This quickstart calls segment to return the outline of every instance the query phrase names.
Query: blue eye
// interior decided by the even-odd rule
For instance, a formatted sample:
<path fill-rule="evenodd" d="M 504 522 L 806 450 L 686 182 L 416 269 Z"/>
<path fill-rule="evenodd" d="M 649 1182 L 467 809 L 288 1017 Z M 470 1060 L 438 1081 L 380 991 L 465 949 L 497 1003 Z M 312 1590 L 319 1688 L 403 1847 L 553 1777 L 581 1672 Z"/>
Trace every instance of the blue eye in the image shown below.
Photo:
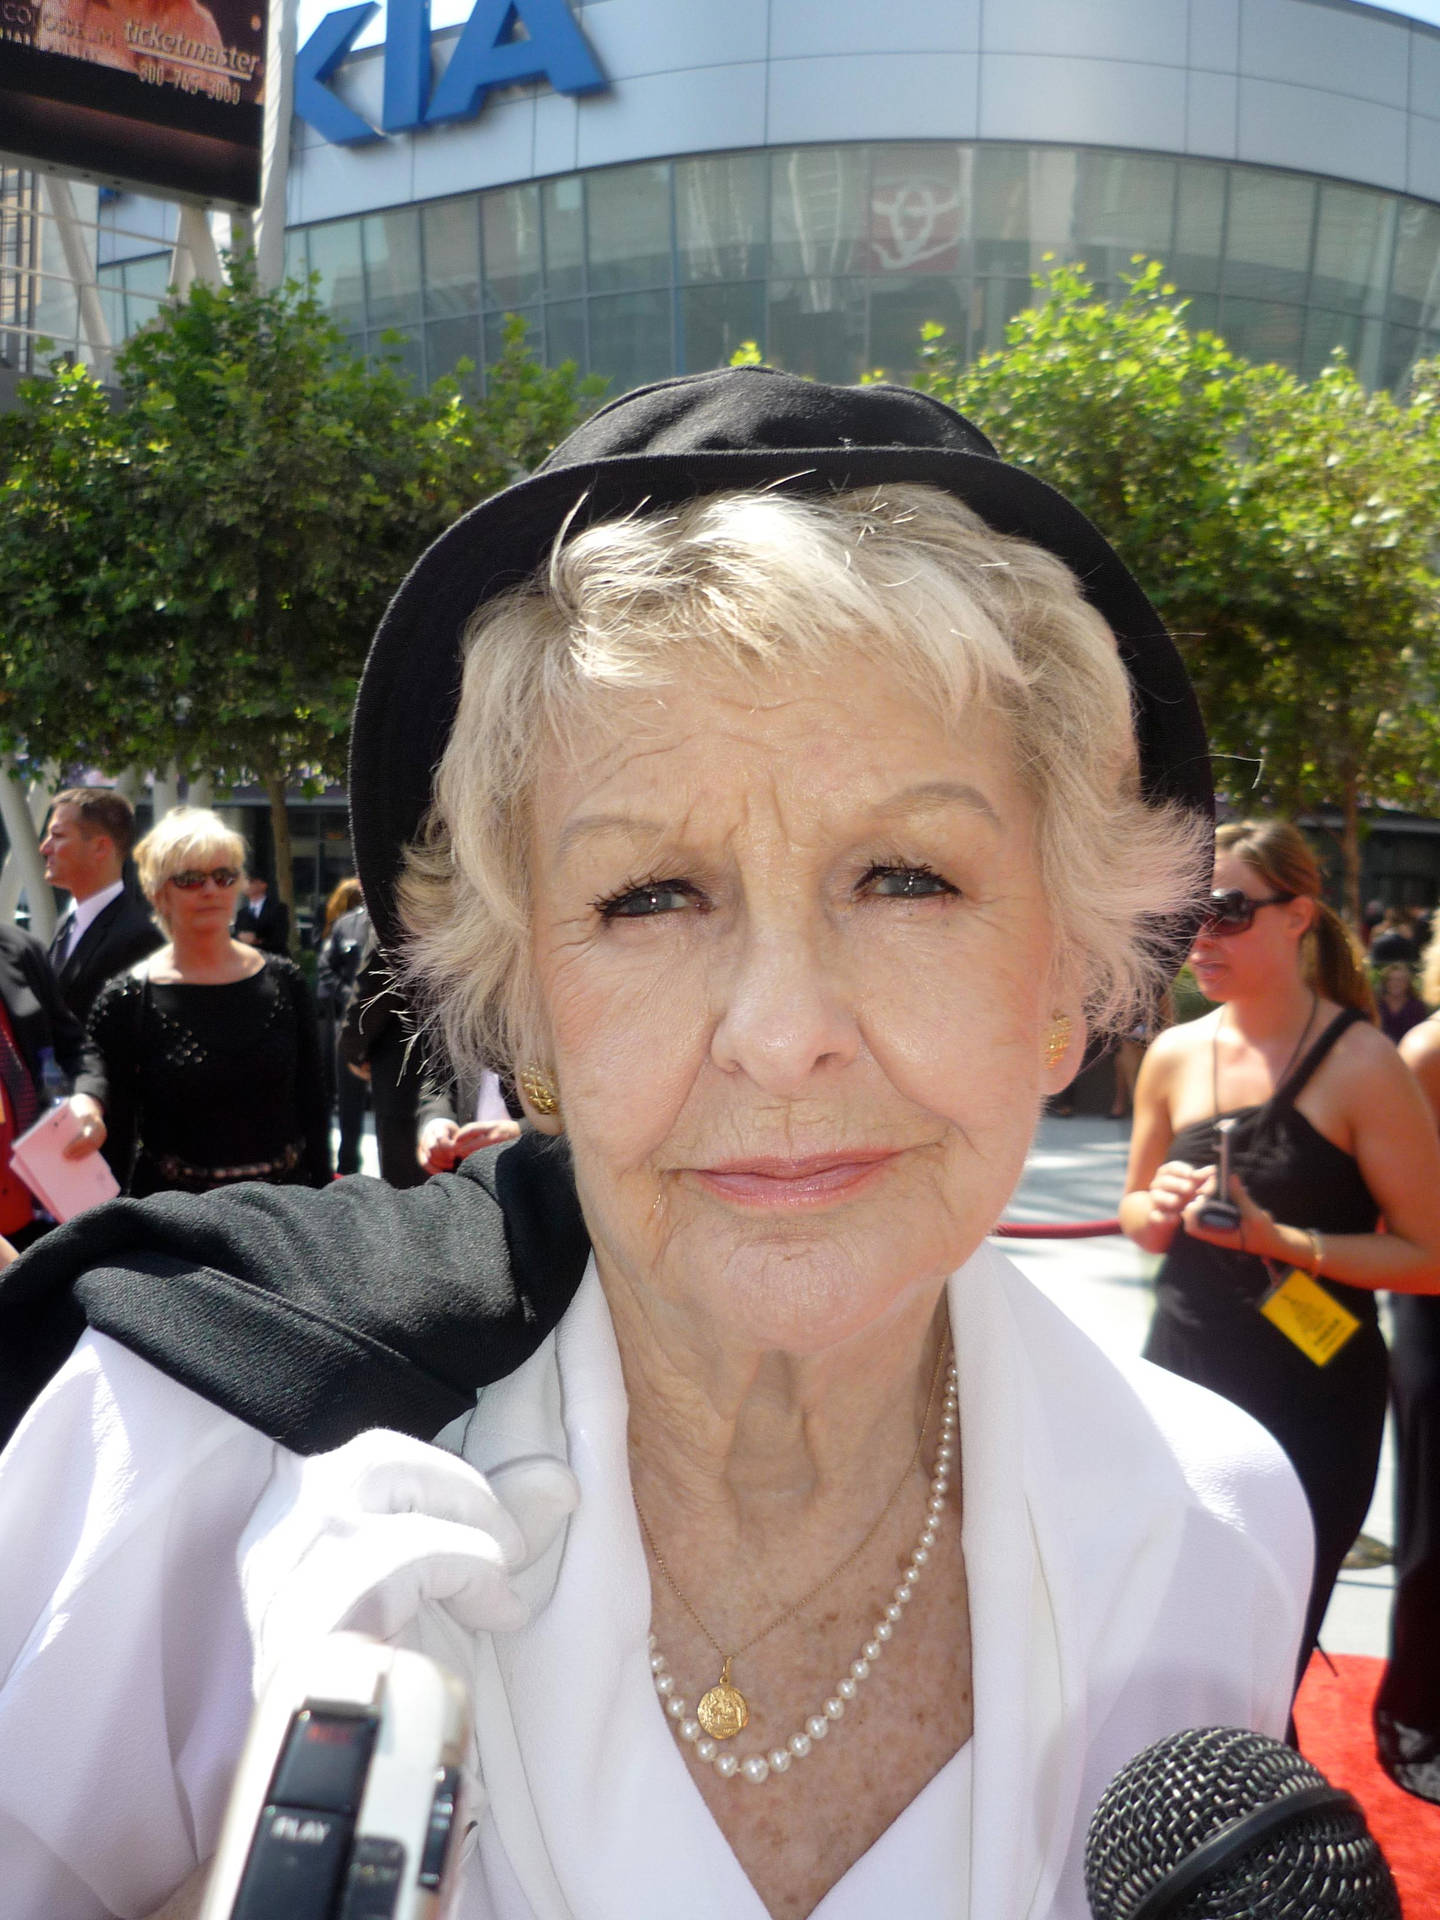
<path fill-rule="evenodd" d="M 696 890 L 685 882 L 666 881 L 629 889 L 609 899 L 594 903 L 597 909 L 605 919 L 650 917 L 682 910 L 696 899 Z"/>
<path fill-rule="evenodd" d="M 956 894 L 957 889 L 933 871 L 924 867 L 888 865 L 871 867 L 861 882 L 861 889 L 874 896 L 908 899 L 915 899 Z"/>

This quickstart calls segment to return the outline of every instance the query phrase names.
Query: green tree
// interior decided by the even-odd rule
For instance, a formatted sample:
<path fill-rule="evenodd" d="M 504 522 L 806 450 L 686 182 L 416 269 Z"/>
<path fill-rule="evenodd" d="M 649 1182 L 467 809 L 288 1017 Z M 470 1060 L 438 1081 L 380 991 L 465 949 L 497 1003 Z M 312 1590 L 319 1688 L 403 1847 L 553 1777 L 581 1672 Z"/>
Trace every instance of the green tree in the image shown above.
<path fill-rule="evenodd" d="M 534 463 L 574 423 L 602 383 L 578 381 L 573 365 L 546 371 L 523 346 L 524 322 L 509 322 L 504 351 L 478 401 L 453 379 L 419 394 L 395 364 L 355 359 L 308 287 L 260 288 L 249 260 L 238 259 L 223 286 L 198 284 L 123 348 L 115 366 L 122 402 L 113 411 L 88 375 L 72 367 L 25 386 L 20 420 L 10 431 L 0 530 L 0 747 L 66 762 L 167 764 L 233 781 L 254 775 L 270 799 L 280 891 L 291 894 L 286 788 L 343 776 L 348 716 L 368 640 L 390 595 L 421 548 L 463 510 Z"/>
<path fill-rule="evenodd" d="M 52 379 L 27 382 L 21 389 L 22 407 L 3 417 L 0 478 L 0 745 L 32 763 L 111 757 L 90 749 L 112 743 L 120 749 L 115 765 L 127 764 L 131 756 L 121 743 L 133 731 L 143 753 L 164 719 L 157 674 L 144 672 L 109 636 L 130 612 L 144 576 L 144 529 L 127 514 L 130 474 L 127 448 L 105 393 L 82 368 L 61 364 Z M 132 537 L 122 545 L 115 533 L 129 524 Z"/>
<path fill-rule="evenodd" d="M 1232 750 L 1260 755 L 1262 793 L 1282 812 L 1297 813 L 1328 803 L 1340 809 L 1344 908 L 1353 925 L 1360 925 L 1361 813 L 1383 801 L 1424 809 L 1440 798 L 1440 733 L 1435 710 L 1440 663 L 1440 592 L 1434 568 L 1440 453 L 1432 367 L 1402 403 L 1386 392 L 1367 392 L 1339 357 L 1309 384 L 1277 368 L 1258 368 L 1247 381 L 1247 432 L 1233 462 L 1234 563 L 1244 587 L 1235 609 L 1246 625 L 1254 663 L 1253 698 L 1230 703 L 1224 716 Z"/>
<path fill-rule="evenodd" d="M 1158 263 L 1139 261 L 1122 299 L 1100 301 L 1080 266 L 1057 267 L 1037 282 L 1038 302 L 1011 320 L 1005 348 L 962 367 L 937 328 L 928 328 L 919 383 L 976 417 L 1010 459 L 1058 485 L 1101 526 L 1146 586 L 1183 650 L 1212 733 L 1220 785 L 1240 804 L 1264 803 L 1292 812 L 1340 806 L 1346 909 L 1358 919 L 1360 810 L 1381 800 L 1415 804 L 1440 790 L 1440 741 L 1433 713 L 1439 608 L 1430 557 L 1436 541 L 1437 438 L 1433 378 L 1421 379 L 1405 402 L 1365 391 L 1339 356 L 1314 383 L 1240 359 L 1213 333 L 1193 329 Z"/>

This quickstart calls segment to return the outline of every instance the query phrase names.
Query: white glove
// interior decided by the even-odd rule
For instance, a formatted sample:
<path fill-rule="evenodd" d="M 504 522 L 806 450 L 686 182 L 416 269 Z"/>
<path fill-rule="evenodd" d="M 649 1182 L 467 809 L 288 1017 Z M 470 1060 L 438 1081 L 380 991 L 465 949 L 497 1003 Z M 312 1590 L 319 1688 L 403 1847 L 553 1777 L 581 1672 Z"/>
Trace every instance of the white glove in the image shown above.
<path fill-rule="evenodd" d="M 437 1604 L 467 1631 L 511 1631 L 525 1624 L 530 1614 L 508 1578 L 542 1555 L 579 1499 L 575 1477 L 561 1461 L 542 1454 L 508 1463 L 489 1480 L 457 1456 L 395 1432 L 376 1429 L 318 1457 L 280 1453 L 273 1479 L 258 1503 L 238 1547 L 243 1602 L 254 1649 L 253 1681 L 257 1697 L 281 1659 L 309 1640 L 346 1628 L 389 1641 L 401 1635 L 425 1602 Z"/>

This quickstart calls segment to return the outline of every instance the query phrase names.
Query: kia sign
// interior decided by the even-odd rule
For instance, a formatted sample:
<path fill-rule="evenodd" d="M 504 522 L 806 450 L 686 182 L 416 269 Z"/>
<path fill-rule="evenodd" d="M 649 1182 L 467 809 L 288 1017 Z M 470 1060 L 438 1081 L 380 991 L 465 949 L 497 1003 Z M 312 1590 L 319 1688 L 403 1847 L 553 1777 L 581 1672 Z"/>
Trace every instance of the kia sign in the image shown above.
<path fill-rule="evenodd" d="M 259 201 L 267 0 L 21 0 L 0 0 L 0 150 L 18 161 L 205 205 L 252 207 Z"/>
<path fill-rule="evenodd" d="M 294 109 L 328 141 L 347 145 L 475 116 L 490 90 L 541 78 L 560 93 L 579 95 L 602 90 L 608 83 L 564 0 L 478 0 L 454 45 L 448 64 L 431 90 L 431 37 L 429 0 L 387 0 L 381 125 L 378 129 L 338 97 L 328 84 L 351 52 L 357 36 L 378 10 L 377 0 L 364 0 L 326 15 L 296 55 Z"/>

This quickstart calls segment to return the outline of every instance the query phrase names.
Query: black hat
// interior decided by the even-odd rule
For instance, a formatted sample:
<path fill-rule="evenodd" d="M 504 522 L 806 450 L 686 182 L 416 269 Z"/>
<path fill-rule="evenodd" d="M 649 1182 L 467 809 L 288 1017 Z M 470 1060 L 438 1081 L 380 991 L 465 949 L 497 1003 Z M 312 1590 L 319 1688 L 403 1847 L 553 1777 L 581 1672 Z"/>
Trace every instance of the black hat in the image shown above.
<path fill-rule="evenodd" d="M 535 473 L 472 509 L 431 546 L 405 580 L 380 625 L 360 685 L 352 737 L 350 789 L 354 851 L 366 903 L 382 943 L 393 948 L 401 937 L 394 893 L 405 848 L 421 826 L 459 699 L 462 631 L 477 606 L 533 573 L 566 523 L 579 527 L 721 491 L 753 487 L 812 493 L 904 482 L 930 485 L 960 498 L 997 532 L 1027 539 L 1063 559 L 1113 631 L 1132 683 L 1143 792 L 1214 816 L 1206 734 L 1188 677 L 1160 618 L 1105 538 L 1064 497 L 1032 474 L 1002 462 L 989 440 L 961 415 L 930 396 L 895 386 L 833 387 L 758 366 L 689 375 L 632 391 L 603 407 L 564 441 Z"/>

